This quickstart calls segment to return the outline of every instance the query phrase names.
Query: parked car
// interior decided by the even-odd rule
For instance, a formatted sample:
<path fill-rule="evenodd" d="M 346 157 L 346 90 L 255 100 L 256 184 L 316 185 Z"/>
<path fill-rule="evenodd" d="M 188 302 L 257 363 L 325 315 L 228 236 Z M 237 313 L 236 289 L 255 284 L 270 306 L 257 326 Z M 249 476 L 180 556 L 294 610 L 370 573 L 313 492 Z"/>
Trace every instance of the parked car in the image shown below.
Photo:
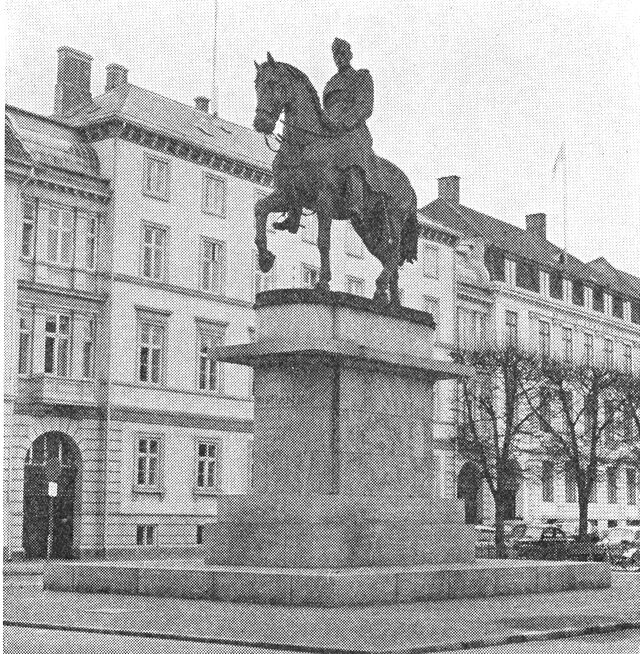
<path fill-rule="evenodd" d="M 478 524 L 475 525 L 476 537 L 476 543 L 495 543 L 495 535 L 496 531 L 494 527 L 487 526 L 487 525 Z"/>
<path fill-rule="evenodd" d="M 640 527 L 630 526 L 624 527 L 616 527 L 609 530 L 601 543 L 602 548 L 606 557 L 610 560 L 613 565 L 619 565 L 623 567 L 627 567 L 640 564 L 640 556 L 636 550 L 640 550 Z"/>
<path fill-rule="evenodd" d="M 517 525 L 518 528 L 512 542 L 515 553 L 518 558 L 543 559 L 566 559 L 570 543 L 573 542 L 558 525 L 538 524 L 528 524 L 526 525 Z"/>

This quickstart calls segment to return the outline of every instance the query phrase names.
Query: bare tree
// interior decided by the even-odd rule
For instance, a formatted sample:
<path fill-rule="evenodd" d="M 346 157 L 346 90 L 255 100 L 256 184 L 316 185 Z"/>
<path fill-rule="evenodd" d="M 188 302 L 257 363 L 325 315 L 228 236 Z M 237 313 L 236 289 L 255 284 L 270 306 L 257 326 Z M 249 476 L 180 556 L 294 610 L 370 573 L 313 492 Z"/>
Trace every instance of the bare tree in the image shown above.
<path fill-rule="evenodd" d="M 635 374 L 627 373 L 622 380 L 622 389 L 625 396 L 625 421 L 624 428 L 626 432 L 628 452 L 628 461 L 630 464 L 640 468 L 640 374 Z"/>
<path fill-rule="evenodd" d="M 537 444 L 538 454 L 543 454 L 553 461 L 565 461 L 571 481 L 575 481 L 576 499 L 578 504 L 579 520 L 578 539 L 587 541 L 589 501 L 596 485 L 599 471 L 606 464 L 610 465 L 621 459 L 628 443 L 628 436 L 624 426 L 624 408 L 626 400 L 623 390 L 623 374 L 613 367 L 576 364 L 543 356 L 538 361 L 535 372 L 538 384 L 532 385 L 529 380 L 522 388 L 529 407 L 539 422 Z"/>
<path fill-rule="evenodd" d="M 514 477 L 522 472 L 517 462 L 519 455 L 527 449 L 529 435 L 528 426 L 533 413 L 525 400 L 526 392 L 533 393 L 533 383 L 536 360 L 535 356 L 513 346 L 492 346 L 470 350 L 459 350 L 451 354 L 454 361 L 473 367 L 476 373 L 475 378 L 461 380 L 455 406 L 457 421 L 456 445 L 460 454 L 469 461 L 476 464 L 493 497 L 495 506 L 495 532 L 496 553 L 499 558 L 506 557 L 504 522 L 506 508 L 514 482 Z"/>

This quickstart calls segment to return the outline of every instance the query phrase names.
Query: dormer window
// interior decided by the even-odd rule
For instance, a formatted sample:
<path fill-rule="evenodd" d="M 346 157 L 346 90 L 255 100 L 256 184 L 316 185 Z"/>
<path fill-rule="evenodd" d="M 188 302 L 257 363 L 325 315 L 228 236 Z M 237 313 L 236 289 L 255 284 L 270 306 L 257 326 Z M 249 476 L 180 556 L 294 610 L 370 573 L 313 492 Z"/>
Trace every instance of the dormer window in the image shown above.
<path fill-rule="evenodd" d="M 561 300 L 563 299 L 563 278 L 561 274 L 552 271 L 549 275 L 549 291 L 550 297 Z"/>
<path fill-rule="evenodd" d="M 572 284 L 572 303 L 577 306 L 584 306 L 584 286 L 582 282 L 578 281 L 574 281 Z"/>
<path fill-rule="evenodd" d="M 592 300 L 593 310 L 599 312 L 604 313 L 604 290 L 600 287 L 594 287 L 592 295 L 593 299 Z"/>
<path fill-rule="evenodd" d="M 624 315 L 623 306 L 623 300 L 620 296 L 612 295 L 612 315 L 618 318 L 623 319 Z"/>
<path fill-rule="evenodd" d="M 524 261 L 516 261 L 516 286 L 536 292 L 540 292 L 540 277 L 538 267 L 532 263 Z"/>
<path fill-rule="evenodd" d="M 489 273 L 490 279 L 493 281 L 505 281 L 505 254 L 500 250 L 491 246 L 486 248 L 485 253 L 485 265 Z"/>

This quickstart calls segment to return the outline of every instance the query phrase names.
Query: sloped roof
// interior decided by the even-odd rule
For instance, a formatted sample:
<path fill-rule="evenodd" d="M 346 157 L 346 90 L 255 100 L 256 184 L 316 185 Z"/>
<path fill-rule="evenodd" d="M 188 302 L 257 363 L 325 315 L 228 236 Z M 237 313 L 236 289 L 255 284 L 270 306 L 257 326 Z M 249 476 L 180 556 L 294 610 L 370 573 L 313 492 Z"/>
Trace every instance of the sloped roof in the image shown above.
<path fill-rule="evenodd" d="M 56 118 L 74 127 L 84 127 L 100 123 L 112 117 L 117 117 L 143 127 L 161 132 L 202 147 L 228 154 L 245 163 L 264 168 L 271 169 L 273 154 L 266 145 L 263 136 L 250 128 L 244 127 L 176 101 L 146 89 L 127 83 L 118 86 L 94 99 L 69 116 Z"/>
<path fill-rule="evenodd" d="M 541 239 L 531 232 L 507 222 L 492 217 L 462 205 L 452 203 L 438 198 L 419 210 L 422 214 L 449 227 L 469 237 L 480 237 L 488 244 L 492 244 L 515 257 L 532 261 L 547 269 L 553 269 L 567 276 L 581 281 L 606 287 L 633 297 L 640 297 L 640 279 L 616 269 L 603 259 L 606 265 L 595 265 L 598 260 L 589 264 L 568 253 L 563 265 L 564 250 L 545 239 Z"/>
<path fill-rule="evenodd" d="M 12 123 L 10 116 L 5 113 L 5 158 L 30 166 L 34 166 L 34 160 L 26 149 L 21 141 L 16 129 Z"/>

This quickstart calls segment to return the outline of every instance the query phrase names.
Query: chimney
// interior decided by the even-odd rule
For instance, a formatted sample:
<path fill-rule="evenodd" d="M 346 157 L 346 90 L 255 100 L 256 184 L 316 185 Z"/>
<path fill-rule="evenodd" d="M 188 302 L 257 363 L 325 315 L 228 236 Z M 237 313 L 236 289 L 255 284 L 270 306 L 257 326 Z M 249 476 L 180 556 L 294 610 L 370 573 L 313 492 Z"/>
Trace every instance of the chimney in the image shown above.
<path fill-rule="evenodd" d="M 210 99 L 204 96 L 199 96 L 194 99 L 196 109 L 204 112 L 208 113 L 209 109 L 209 105 Z"/>
<path fill-rule="evenodd" d="M 119 86 L 127 83 L 128 69 L 118 64 L 112 63 L 106 66 L 107 78 L 106 76 L 105 93 Z"/>
<path fill-rule="evenodd" d="M 91 66 L 92 56 L 67 46 L 63 46 L 58 49 L 58 62 L 57 79 L 55 88 L 54 115 L 67 116 L 71 114 L 81 106 L 91 101 Z"/>
<path fill-rule="evenodd" d="M 526 230 L 541 240 L 546 240 L 546 214 L 542 213 L 532 214 L 526 215 Z"/>
<path fill-rule="evenodd" d="M 460 204 L 460 199 L 459 184 L 460 178 L 456 175 L 439 178 L 438 181 L 438 197 L 446 201 L 456 204 Z"/>

